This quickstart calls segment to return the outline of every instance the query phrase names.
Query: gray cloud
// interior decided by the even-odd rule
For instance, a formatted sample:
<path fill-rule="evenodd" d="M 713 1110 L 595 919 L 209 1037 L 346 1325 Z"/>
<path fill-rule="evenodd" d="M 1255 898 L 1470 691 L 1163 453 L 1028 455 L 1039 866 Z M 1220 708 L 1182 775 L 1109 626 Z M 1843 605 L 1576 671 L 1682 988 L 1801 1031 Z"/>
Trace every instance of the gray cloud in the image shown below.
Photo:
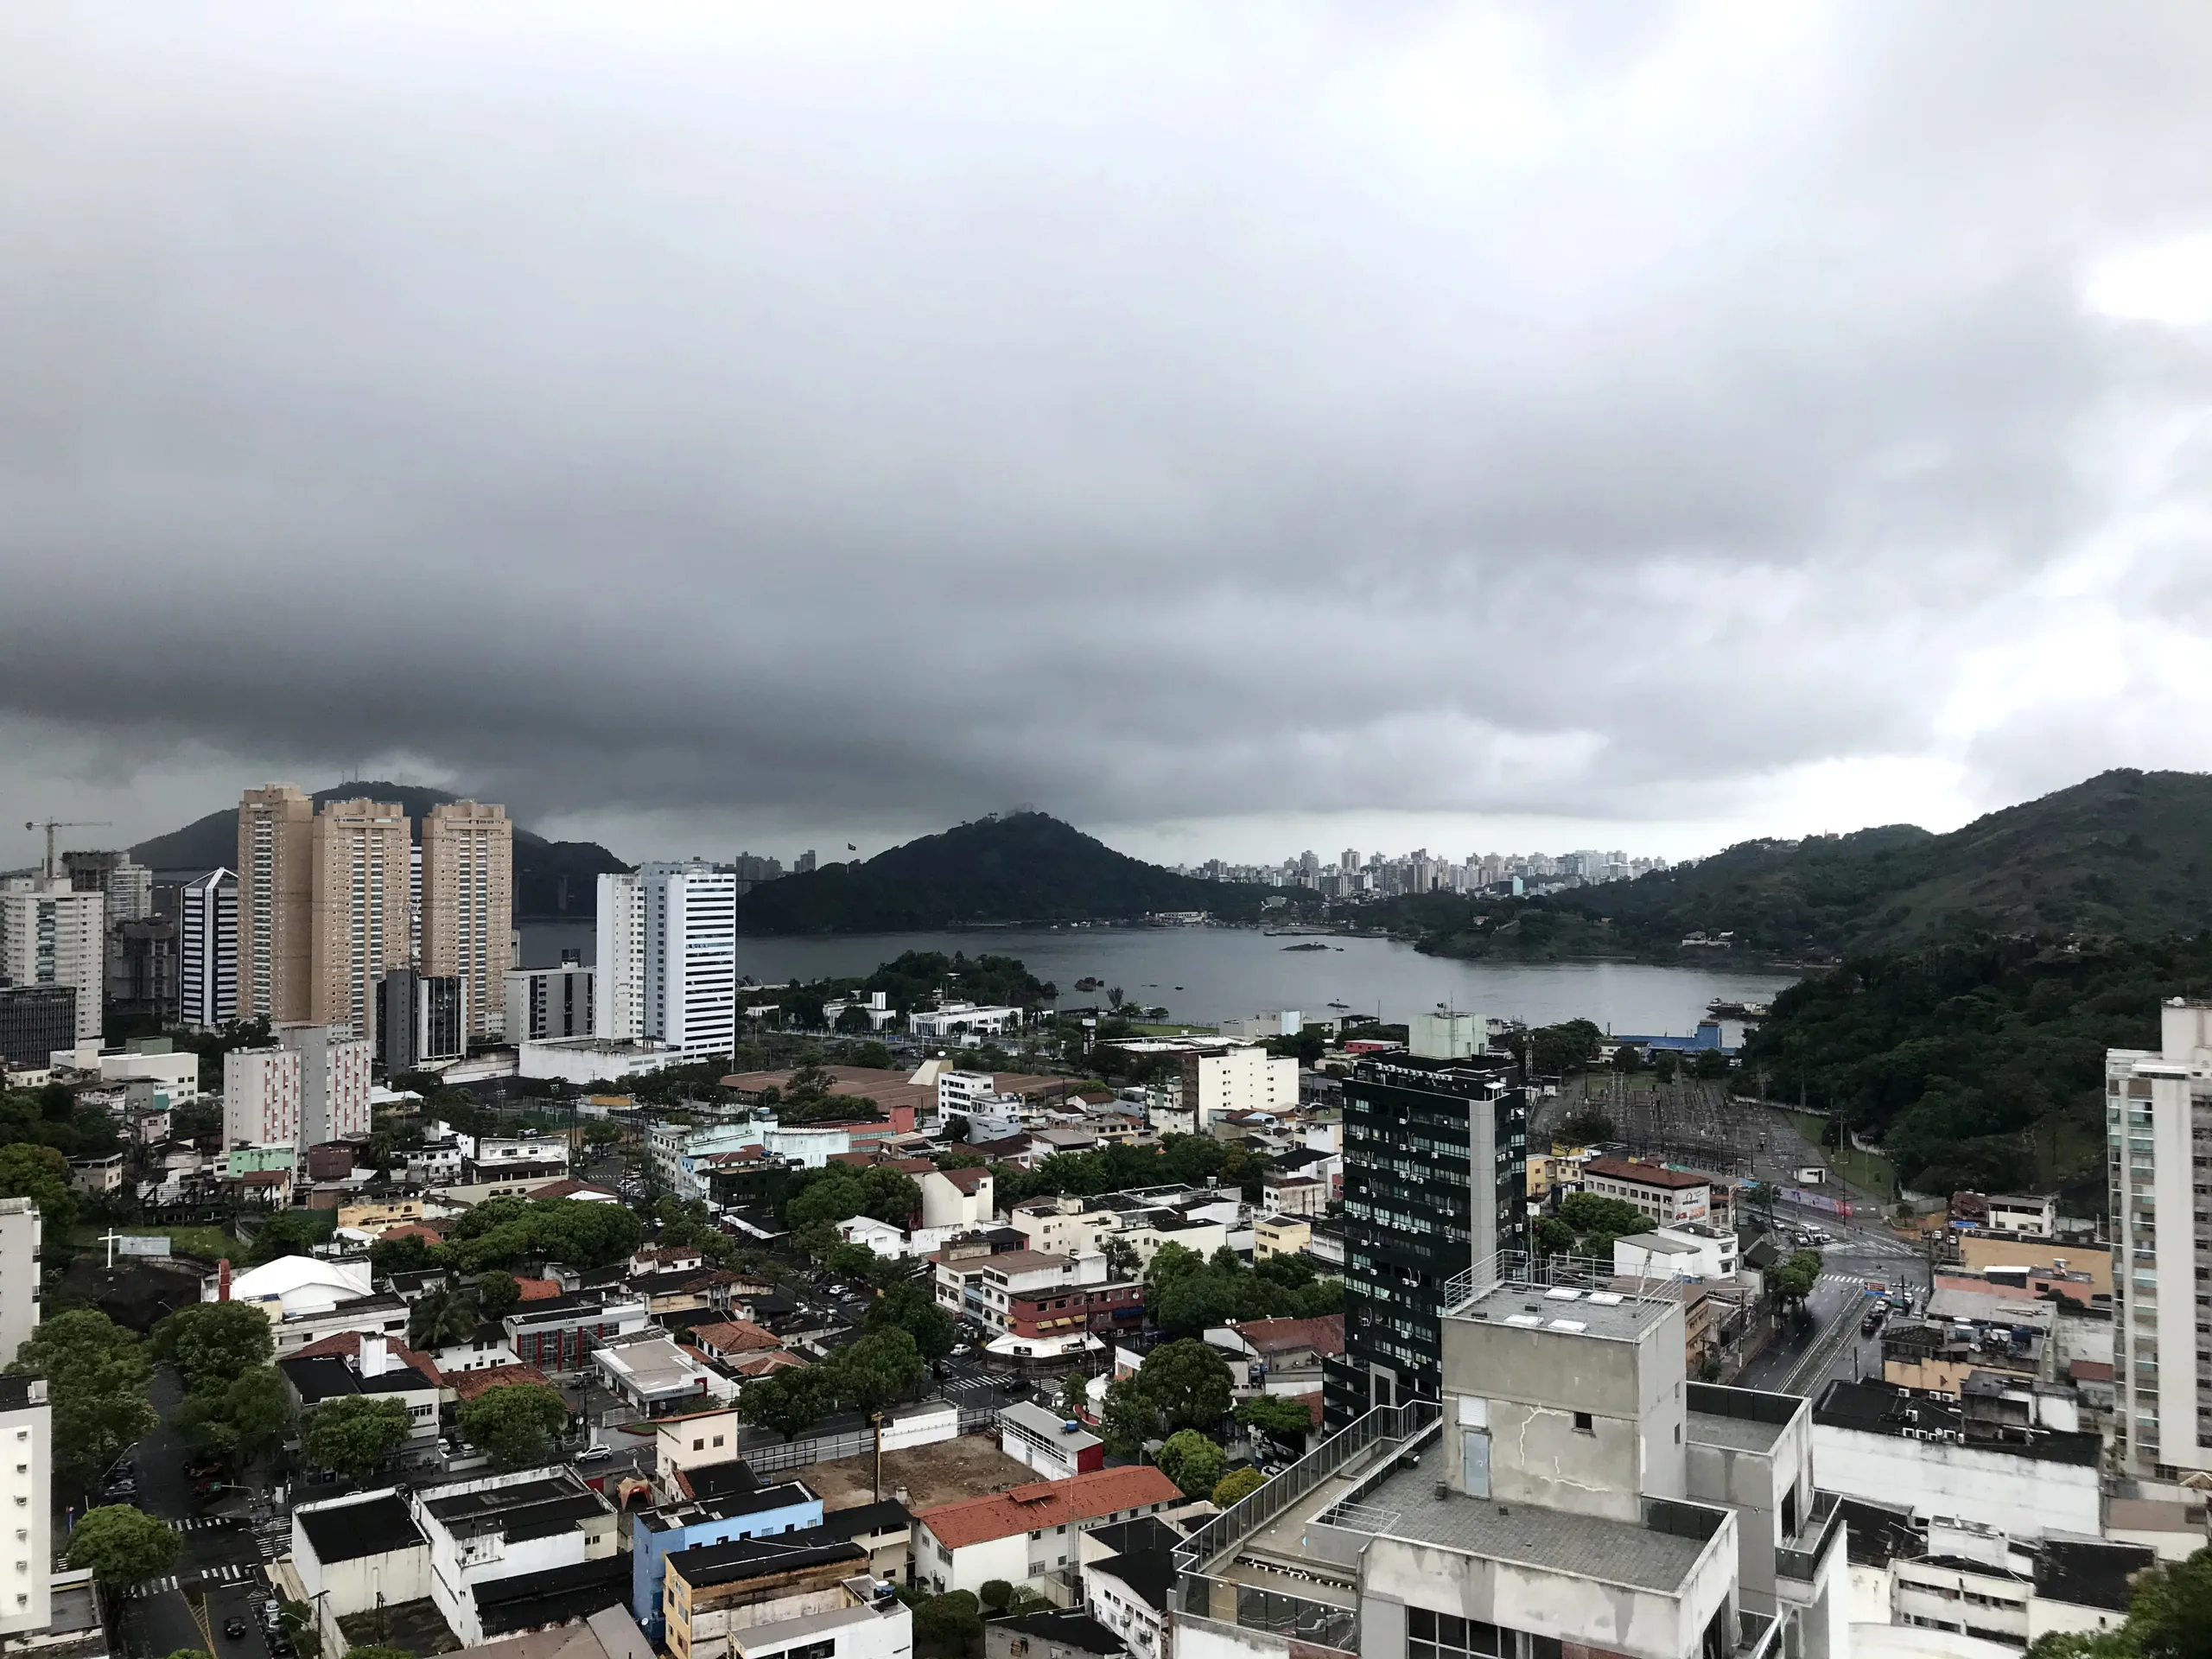
<path fill-rule="evenodd" d="M 143 4 L 12 16 L 0 32 L 0 710 L 18 734 L 0 789 L 148 812 L 261 775 L 401 764 L 500 796 L 532 817 L 715 845 L 766 826 L 918 828 L 1017 800 L 1120 826 L 1341 815 L 1793 828 L 1808 810 L 1931 818 L 2117 764 L 2212 765 L 2201 690 L 2168 664 L 2208 641 L 2202 451 L 2152 461 L 2207 402 L 2202 334 L 2092 315 L 2081 296 L 2099 259 L 2212 225 L 2212 24 L 2193 7 L 1725 7 L 1324 9 L 741 11 Z"/>

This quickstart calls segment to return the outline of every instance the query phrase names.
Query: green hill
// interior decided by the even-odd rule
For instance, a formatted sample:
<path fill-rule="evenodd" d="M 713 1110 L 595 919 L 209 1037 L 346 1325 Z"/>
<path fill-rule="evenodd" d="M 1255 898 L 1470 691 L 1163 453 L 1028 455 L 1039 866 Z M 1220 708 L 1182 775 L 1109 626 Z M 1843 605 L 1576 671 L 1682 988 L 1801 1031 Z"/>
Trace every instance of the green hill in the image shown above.
<path fill-rule="evenodd" d="M 1266 889 L 1187 877 L 1117 853 L 1094 838 L 1042 813 L 1023 812 L 983 819 L 901 845 L 863 862 L 833 864 L 757 886 L 741 901 L 740 930 L 755 934 L 926 931 L 962 925 L 1135 919 L 1154 912 L 1205 910 L 1229 919 L 1256 917 Z"/>
<path fill-rule="evenodd" d="M 551 842 L 518 825 L 513 830 L 513 914 L 518 918 L 589 918 L 594 916 L 596 874 L 631 868 L 596 842 Z M 129 850 L 137 861 L 162 873 L 197 874 L 219 866 L 233 867 L 237 859 L 237 809 L 232 807 L 210 813 L 180 830 L 142 842 Z M 460 798 L 445 791 L 383 781 L 364 781 L 314 791 L 311 798 L 318 807 L 329 801 L 364 798 L 399 804 L 410 817 L 418 842 L 421 823 L 432 806 Z"/>
<path fill-rule="evenodd" d="M 1735 934 L 1739 950 L 1789 957 L 1908 950 L 1980 934 L 2043 933 L 2150 939 L 2212 927 L 2212 775 L 2114 770 L 2037 800 L 2002 810 L 1943 836 L 1899 824 L 1833 837 L 1745 842 L 1689 867 L 1503 906 L 1434 897 L 1393 906 L 1380 919 L 1422 936 L 1423 948 L 1441 955 L 1512 955 L 1516 935 L 1574 939 L 1577 954 L 1620 954 L 1673 960 L 1684 955 L 1680 941 L 1693 932 Z"/>

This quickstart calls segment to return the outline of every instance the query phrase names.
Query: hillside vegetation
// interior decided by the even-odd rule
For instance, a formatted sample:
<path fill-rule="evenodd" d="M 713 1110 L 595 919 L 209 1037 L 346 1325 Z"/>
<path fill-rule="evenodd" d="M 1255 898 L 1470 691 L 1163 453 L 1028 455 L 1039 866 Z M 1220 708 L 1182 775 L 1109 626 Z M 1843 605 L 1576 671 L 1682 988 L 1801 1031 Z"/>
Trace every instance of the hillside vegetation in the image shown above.
<path fill-rule="evenodd" d="M 1398 901 L 1373 913 L 1382 924 L 1420 934 L 1423 950 L 1450 956 L 1631 955 L 1669 961 L 1682 958 L 1681 939 L 1694 932 L 1735 934 L 1738 952 L 1791 957 L 1899 950 L 1992 932 L 2152 939 L 2212 927 L 2212 775 L 2113 771 L 2042 798 L 1991 814 L 1945 836 L 1892 825 L 1840 836 L 1744 842 L 1693 866 L 1530 900 L 1482 901 L 1438 896 Z"/>
<path fill-rule="evenodd" d="M 1128 856 L 1045 813 L 1023 812 L 978 821 L 901 845 L 863 862 L 839 863 L 756 886 L 741 902 L 740 930 L 758 934 L 924 931 L 975 924 L 1124 920 L 1158 912 L 1206 911 L 1231 920 L 1256 917 L 1268 889 L 1187 877 Z"/>
<path fill-rule="evenodd" d="M 2187 940 L 2072 945 L 2009 938 L 1941 946 L 1912 954 L 1861 957 L 1783 992 L 1743 1047 L 1738 1088 L 1835 1114 L 1843 1128 L 1881 1142 L 1909 1189 L 1938 1195 L 1955 1190 L 2066 1190 L 2074 1204 L 2094 1211 L 2104 1207 L 2102 1071 L 2107 1047 L 2156 1048 L 2162 999 L 2212 993 L 2212 932 Z"/>
<path fill-rule="evenodd" d="M 517 918 L 594 918 L 596 875 L 631 868 L 596 842 L 551 842 L 518 825 L 513 830 L 512 911 Z M 213 811 L 177 830 L 144 841 L 129 849 L 137 862 L 162 872 L 196 872 L 237 864 L 237 808 Z M 440 789 L 366 780 L 315 791 L 310 797 L 318 808 L 332 800 L 368 798 L 398 804 L 412 820 L 416 839 L 430 807 L 461 798 Z"/>

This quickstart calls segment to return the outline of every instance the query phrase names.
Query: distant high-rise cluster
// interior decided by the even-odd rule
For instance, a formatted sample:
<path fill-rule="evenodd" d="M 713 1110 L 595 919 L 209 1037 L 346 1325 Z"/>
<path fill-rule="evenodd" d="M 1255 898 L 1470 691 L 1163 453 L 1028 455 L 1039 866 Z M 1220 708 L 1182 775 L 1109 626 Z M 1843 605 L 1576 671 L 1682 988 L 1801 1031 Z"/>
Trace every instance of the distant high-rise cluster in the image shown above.
<path fill-rule="evenodd" d="M 1332 899 L 1367 899 L 1438 892 L 1462 893 L 1542 892 L 1630 879 L 1671 868 L 1667 859 L 1587 849 L 1560 854 L 1482 854 L 1455 861 L 1420 849 L 1408 854 L 1363 855 L 1357 849 L 1346 849 L 1332 862 L 1325 862 L 1311 849 L 1278 864 L 1238 865 L 1215 859 L 1196 867 L 1178 867 L 1183 874 L 1224 881 L 1309 888 Z"/>

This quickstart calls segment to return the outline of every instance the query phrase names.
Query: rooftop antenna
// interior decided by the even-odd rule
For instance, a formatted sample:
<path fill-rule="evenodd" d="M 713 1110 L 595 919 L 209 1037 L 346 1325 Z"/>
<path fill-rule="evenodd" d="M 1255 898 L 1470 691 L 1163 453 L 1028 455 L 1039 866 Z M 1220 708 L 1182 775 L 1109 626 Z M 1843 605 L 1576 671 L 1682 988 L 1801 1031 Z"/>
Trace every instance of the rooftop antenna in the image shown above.
<path fill-rule="evenodd" d="M 24 827 L 28 832 L 43 828 L 45 837 L 45 857 L 42 870 L 48 877 L 57 877 L 60 873 L 56 861 L 55 847 L 55 830 L 60 828 L 91 827 L 109 827 L 109 821 L 57 821 L 48 820 L 41 824 L 36 822 L 27 822 Z"/>

